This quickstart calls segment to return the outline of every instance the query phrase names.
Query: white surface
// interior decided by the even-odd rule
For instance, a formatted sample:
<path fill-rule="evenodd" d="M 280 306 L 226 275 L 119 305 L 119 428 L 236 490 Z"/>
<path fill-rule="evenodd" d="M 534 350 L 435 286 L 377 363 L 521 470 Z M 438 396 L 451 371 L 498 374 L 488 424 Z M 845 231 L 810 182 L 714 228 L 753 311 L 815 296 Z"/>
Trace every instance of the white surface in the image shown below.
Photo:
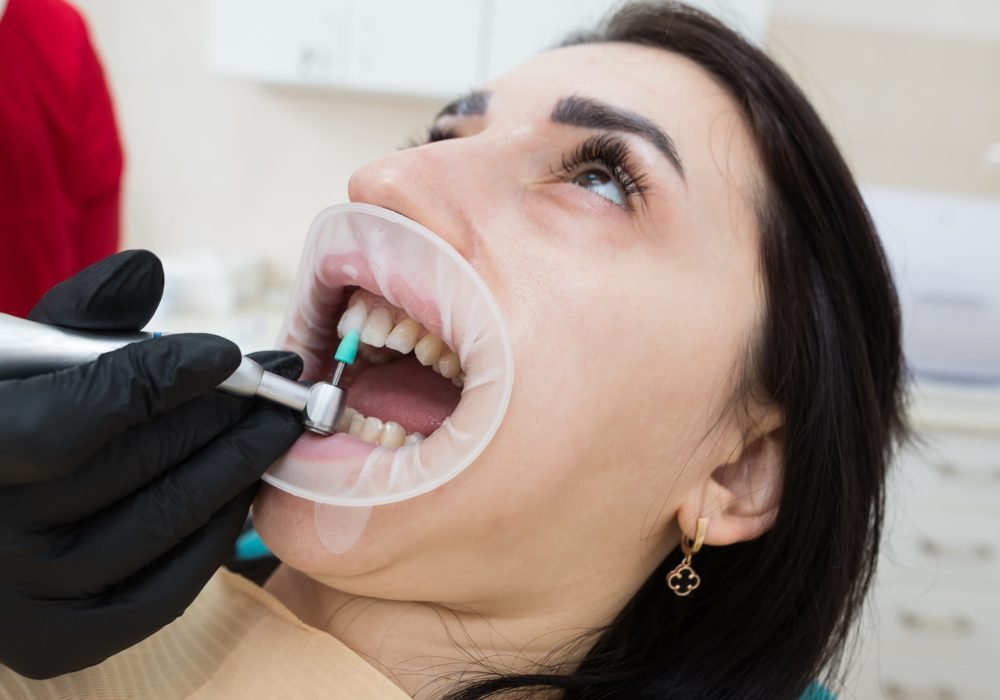
<path fill-rule="evenodd" d="M 448 97 L 467 91 L 504 72 L 529 57 L 554 46 L 574 31 L 593 28 L 602 16 L 621 3 L 615 0 L 427 0 L 289 0 L 279 3 L 268 0 L 211 0 L 209 7 L 209 67 L 219 75 L 252 79 L 271 83 L 318 86 L 385 93 Z M 770 0 L 696 0 L 692 3 L 719 14 L 757 40 L 764 35 Z"/>
<path fill-rule="evenodd" d="M 188 251 L 181 255 L 161 255 L 165 278 L 165 287 L 159 310 L 168 313 L 206 313 L 219 315 L 233 313 L 242 305 L 256 301 L 264 295 L 266 284 L 266 262 L 263 257 L 241 249 L 227 250 L 207 247 Z"/>
<path fill-rule="evenodd" d="M 774 17 L 827 22 L 839 22 L 904 33 L 909 32 L 956 35 L 986 38 L 1000 38 L 1000 4 L 994 0 L 954 0 L 950 2 L 932 2 L 928 0 L 840 0 L 833 2 L 826 0 L 773 0 Z"/>
<path fill-rule="evenodd" d="M 606 0 L 548 0 L 541 2 L 535 0 L 498 0 L 486 5 L 487 23 L 490 32 L 489 57 L 482 78 L 491 79 L 503 74 L 528 58 L 557 45 L 572 32 L 592 28 L 614 3 Z"/>
<path fill-rule="evenodd" d="M 124 247 L 145 247 L 161 255 L 173 255 L 204 247 L 251 252 L 266 259 L 273 283 L 291 285 L 311 219 L 326 206 L 346 200 L 349 176 L 361 165 L 392 153 L 410 138 L 421 138 L 441 102 L 356 93 L 319 94 L 311 90 L 279 89 L 239 80 L 220 79 L 206 70 L 208 0 L 137 2 L 133 0 L 73 0 L 86 17 L 114 95 L 117 118 L 128 155 L 123 206 Z"/>
<path fill-rule="evenodd" d="M 508 0 L 497 0 L 487 7 L 490 51 L 485 78 L 489 79 L 500 75 L 534 55 L 558 44 L 574 31 L 592 29 L 602 17 L 621 4 L 618 0 Z M 689 4 L 702 8 L 715 14 L 755 40 L 760 40 L 765 34 L 770 0 L 689 0 Z"/>
<path fill-rule="evenodd" d="M 865 195 L 895 272 L 904 314 L 905 348 L 910 365 L 919 374 L 946 379 L 1000 383 L 1000 200 L 885 188 L 867 188 Z"/>
<path fill-rule="evenodd" d="M 478 3 L 461 0 L 424 0 L 418 3 L 393 0 L 286 0 L 280 3 L 269 0 L 212 0 L 209 5 L 209 66 L 220 75 L 256 79 L 264 82 L 301 85 L 323 85 L 377 92 L 428 95 L 448 94 L 472 86 L 480 72 L 481 14 Z"/>
<path fill-rule="evenodd" d="M 239 346 L 243 354 L 264 350 L 273 350 L 278 346 L 276 342 L 286 308 L 288 291 L 272 291 L 266 298 L 241 306 L 228 313 L 215 313 L 209 310 L 196 311 L 158 310 L 145 329 L 167 333 L 209 333 L 225 337 Z"/>
<path fill-rule="evenodd" d="M 995 506 L 1000 498 L 1000 390 L 965 389 L 922 383 L 913 389 L 913 422 L 919 439 L 898 456 L 890 471 L 884 537 L 876 585 L 862 629 L 862 647 L 851 669 L 852 680 L 842 697 L 860 700 L 936 699 L 994 700 L 997 696 L 995 657 L 1000 644 L 1000 600 L 995 593 L 1000 583 L 1000 517 Z"/>

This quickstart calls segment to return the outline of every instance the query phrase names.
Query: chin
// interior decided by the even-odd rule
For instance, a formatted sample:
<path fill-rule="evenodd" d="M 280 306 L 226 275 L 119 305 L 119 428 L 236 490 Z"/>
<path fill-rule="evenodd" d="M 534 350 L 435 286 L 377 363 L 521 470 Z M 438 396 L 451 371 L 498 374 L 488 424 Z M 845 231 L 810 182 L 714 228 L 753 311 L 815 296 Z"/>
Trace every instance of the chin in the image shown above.
<path fill-rule="evenodd" d="M 291 567 L 309 574 L 323 574 L 339 577 L 357 576 L 377 566 L 371 559 L 372 553 L 367 545 L 367 526 L 359 533 L 353 545 L 339 552 L 335 552 L 323 544 L 317 524 L 317 506 L 315 502 L 292 495 L 267 484 L 262 484 L 253 507 L 253 513 L 255 526 L 263 541 L 276 557 Z"/>

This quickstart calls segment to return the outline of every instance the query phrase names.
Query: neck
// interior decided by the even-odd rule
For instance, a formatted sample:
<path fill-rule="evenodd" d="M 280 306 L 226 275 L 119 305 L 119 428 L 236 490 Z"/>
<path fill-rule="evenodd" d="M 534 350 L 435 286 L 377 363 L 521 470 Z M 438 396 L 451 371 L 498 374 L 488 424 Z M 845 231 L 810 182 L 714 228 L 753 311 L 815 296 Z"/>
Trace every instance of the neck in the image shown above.
<path fill-rule="evenodd" d="M 591 631 L 609 623 L 625 603 L 620 596 L 594 600 L 592 606 L 580 605 L 580 597 L 564 590 L 561 599 L 575 603 L 563 610 L 546 601 L 540 606 L 521 600 L 522 606 L 477 604 L 475 608 L 368 598 L 330 588 L 287 566 L 281 566 L 267 583 L 267 589 L 309 625 L 328 632 L 368 661 L 414 699 L 431 698 L 482 675 L 536 673 L 566 674 L 573 671 L 597 637 Z M 545 614 L 528 611 L 543 609 Z"/>

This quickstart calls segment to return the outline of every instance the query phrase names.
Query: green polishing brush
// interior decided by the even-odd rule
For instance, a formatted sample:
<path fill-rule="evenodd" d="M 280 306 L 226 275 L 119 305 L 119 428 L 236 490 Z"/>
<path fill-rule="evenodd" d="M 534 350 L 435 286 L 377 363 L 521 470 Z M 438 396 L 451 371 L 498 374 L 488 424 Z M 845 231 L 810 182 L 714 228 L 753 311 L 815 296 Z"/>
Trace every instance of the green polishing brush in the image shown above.
<path fill-rule="evenodd" d="M 334 358 L 337 364 L 332 381 L 333 386 L 338 385 L 345 366 L 353 364 L 357 355 L 360 339 L 358 331 L 353 330 L 345 334 L 336 351 Z"/>

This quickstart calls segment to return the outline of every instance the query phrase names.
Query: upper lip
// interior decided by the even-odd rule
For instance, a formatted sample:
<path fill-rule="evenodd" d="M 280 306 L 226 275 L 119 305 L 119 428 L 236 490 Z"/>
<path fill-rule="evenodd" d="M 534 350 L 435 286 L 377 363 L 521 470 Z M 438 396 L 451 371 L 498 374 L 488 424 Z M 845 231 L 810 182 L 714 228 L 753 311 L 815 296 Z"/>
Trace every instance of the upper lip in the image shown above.
<path fill-rule="evenodd" d="M 350 288 L 360 288 L 387 301 L 404 312 L 460 355 L 464 368 L 467 357 L 482 334 L 490 332 L 492 315 L 491 298 L 479 299 L 482 291 L 472 289 L 461 280 L 451 281 L 452 259 L 461 259 L 462 265 L 470 264 L 456 249 L 445 243 L 452 251 L 429 253 L 427 260 L 411 259 L 410 255 L 421 256 L 423 248 L 418 239 L 434 238 L 425 245 L 439 248 L 440 237 L 403 215 L 373 205 L 352 204 L 333 207 L 320 213 L 314 222 L 306 243 L 305 259 L 292 307 L 283 327 L 283 340 L 286 346 L 306 354 L 306 378 L 319 379 L 330 366 L 332 352 L 338 341 L 337 326 L 348 301 Z M 401 236 L 398 245 L 385 239 L 382 223 L 389 231 L 409 223 L 417 224 L 413 241 Z M 362 229 L 354 228 L 354 214 Z M 341 239 L 338 227 L 346 226 Z M 342 212 L 349 218 L 338 218 Z M 475 298 L 464 298 L 470 292 Z"/>

